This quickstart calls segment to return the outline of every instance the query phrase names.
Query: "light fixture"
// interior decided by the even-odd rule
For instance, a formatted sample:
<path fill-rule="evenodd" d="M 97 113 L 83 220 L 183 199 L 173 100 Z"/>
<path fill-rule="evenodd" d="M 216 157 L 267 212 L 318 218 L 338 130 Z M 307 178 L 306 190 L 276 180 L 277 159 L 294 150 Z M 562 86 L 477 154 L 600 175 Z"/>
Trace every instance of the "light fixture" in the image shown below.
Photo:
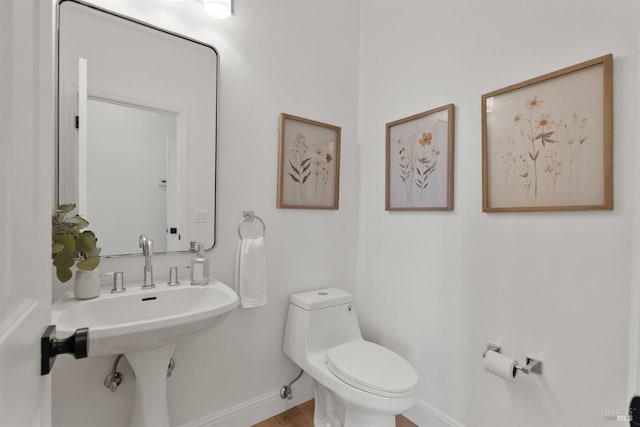
<path fill-rule="evenodd" d="M 220 19 L 225 19 L 231 16 L 232 12 L 232 0 L 203 0 L 205 9 L 207 13 L 215 18 Z"/>

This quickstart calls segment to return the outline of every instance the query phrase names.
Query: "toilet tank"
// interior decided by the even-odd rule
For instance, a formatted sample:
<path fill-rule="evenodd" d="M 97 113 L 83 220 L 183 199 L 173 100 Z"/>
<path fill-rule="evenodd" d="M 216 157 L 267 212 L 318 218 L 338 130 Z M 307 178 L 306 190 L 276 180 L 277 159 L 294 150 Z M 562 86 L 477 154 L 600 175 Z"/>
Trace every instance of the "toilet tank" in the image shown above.
<path fill-rule="evenodd" d="M 362 339 L 357 319 L 353 296 L 345 291 L 335 288 L 327 288 L 318 290 L 294 294 L 290 298 L 284 337 L 283 350 L 291 359 L 304 369 L 306 359 L 310 353 L 318 351 L 325 351 L 334 346 L 350 341 Z"/>

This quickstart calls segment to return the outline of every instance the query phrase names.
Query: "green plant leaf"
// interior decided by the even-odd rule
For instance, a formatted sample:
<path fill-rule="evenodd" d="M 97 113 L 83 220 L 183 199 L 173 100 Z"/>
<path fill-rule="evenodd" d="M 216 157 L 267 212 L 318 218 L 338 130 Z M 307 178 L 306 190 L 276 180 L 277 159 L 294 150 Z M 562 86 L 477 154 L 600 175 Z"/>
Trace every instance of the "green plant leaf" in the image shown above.
<path fill-rule="evenodd" d="M 63 244 L 54 242 L 53 244 L 52 242 L 52 255 L 55 255 L 64 250 L 64 246 Z"/>
<path fill-rule="evenodd" d="M 92 231 L 86 229 L 89 224 L 87 220 L 78 215 L 69 218 L 65 216 L 77 207 L 74 203 L 59 205 L 52 215 L 52 262 L 56 269 L 56 275 L 62 282 L 66 282 L 72 277 L 72 273 L 71 269 L 77 261 L 77 267 L 81 270 L 90 271 L 95 270 L 100 261 L 100 249 L 97 245 L 97 239 L 95 235 Z"/>
<path fill-rule="evenodd" d="M 79 216 L 75 216 L 66 220 L 66 223 L 70 225 L 80 229 L 85 228 L 89 226 L 89 222 L 83 218 Z"/>
<path fill-rule="evenodd" d="M 83 231 L 76 239 L 76 246 L 79 251 L 86 252 L 91 252 L 95 250 L 96 244 L 96 239 L 94 233 L 90 231 Z"/>
<path fill-rule="evenodd" d="M 53 265 L 60 269 L 60 268 L 64 269 L 65 268 L 71 268 L 74 264 L 74 259 L 72 255 L 66 251 L 62 251 L 55 256 L 53 260 Z"/>
<path fill-rule="evenodd" d="M 56 275 L 58 279 L 59 280 L 64 283 L 71 279 L 72 275 L 72 271 L 68 268 L 57 268 L 56 271 Z"/>
<path fill-rule="evenodd" d="M 79 270 L 88 271 L 92 271 L 96 269 L 99 264 L 101 258 L 97 257 L 89 257 L 88 259 L 80 261 L 77 263 L 77 267 Z"/>
<path fill-rule="evenodd" d="M 76 204 L 72 203 L 68 204 L 62 204 L 57 206 L 56 212 L 65 214 L 71 212 L 76 206 Z"/>
<path fill-rule="evenodd" d="M 76 250 L 76 244 L 74 236 L 71 234 L 65 233 L 67 234 L 59 234 L 55 236 L 55 243 L 63 245 L 64 248 L 67 252 L 72 253 Z"/>

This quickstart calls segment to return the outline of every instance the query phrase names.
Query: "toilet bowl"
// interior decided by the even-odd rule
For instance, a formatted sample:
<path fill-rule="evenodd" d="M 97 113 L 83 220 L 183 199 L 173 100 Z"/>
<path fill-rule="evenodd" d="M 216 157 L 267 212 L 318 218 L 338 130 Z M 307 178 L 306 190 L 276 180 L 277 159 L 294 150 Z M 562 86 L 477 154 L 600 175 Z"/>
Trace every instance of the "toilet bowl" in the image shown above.
<path fill-rule="evenodd" d="M 395 416 L 411 408 L 416 401 L 417 374 L 413 367 L 399 355 L 384 347 L 363 339 L 358 324 L 353 295 L 334 287 L 291 295 L 285 329 L 283 350 L 286 355 L 311 376 L 314 381 L 314 394 L 315 402 L 314 425 L 325 427 L 395 427 Z"/>

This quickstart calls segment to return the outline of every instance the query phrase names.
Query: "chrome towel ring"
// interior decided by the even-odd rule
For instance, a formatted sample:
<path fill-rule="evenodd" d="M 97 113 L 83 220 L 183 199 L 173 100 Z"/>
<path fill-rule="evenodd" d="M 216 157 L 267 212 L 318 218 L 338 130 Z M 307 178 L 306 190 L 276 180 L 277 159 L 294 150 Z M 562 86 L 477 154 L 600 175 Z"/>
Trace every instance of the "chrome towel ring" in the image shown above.
<path fill-rule="evenodd" d="M 245 238 L 242 234 L 241 229 L 243 223 L 248 221 L 252 221 L 256 219 L 261 223 L 262 227 L 262 236 L 263 238 L 266 234 L 266 226 L 263 220 L 258 216 L 254 215 L 254 211 L 244 211 L 243 213 L 243 217 L 240 221 L 238 225 L 238 234 L 241 240 Z"/>

